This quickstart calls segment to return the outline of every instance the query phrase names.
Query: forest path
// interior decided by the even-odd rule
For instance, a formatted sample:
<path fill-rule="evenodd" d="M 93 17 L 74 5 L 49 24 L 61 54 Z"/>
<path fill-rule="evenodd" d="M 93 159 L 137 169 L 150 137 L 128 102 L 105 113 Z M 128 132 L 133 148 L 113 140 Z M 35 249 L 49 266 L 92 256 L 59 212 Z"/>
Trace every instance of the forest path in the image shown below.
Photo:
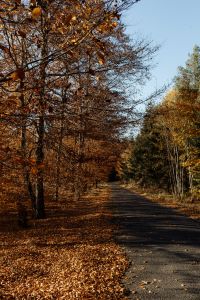
<path fill-rule="evenodd" d="M 163 207 L 135 193 L 122 188 L 116 183 L 111 183 L 112 197 L 110 207 L 113 213 L 113 222 L 119 226 L 115 236 L 116 240 L 124 249 L 130 262 L 130 266 L 124 278 L 124 284 L 127 289 L 131 291 L 129 298 L 137 300 L 151 299 L 156 300 L 160 299 L 181 300 L 200 300 L 200 223 L 182 215 L 170 208 Z"/>

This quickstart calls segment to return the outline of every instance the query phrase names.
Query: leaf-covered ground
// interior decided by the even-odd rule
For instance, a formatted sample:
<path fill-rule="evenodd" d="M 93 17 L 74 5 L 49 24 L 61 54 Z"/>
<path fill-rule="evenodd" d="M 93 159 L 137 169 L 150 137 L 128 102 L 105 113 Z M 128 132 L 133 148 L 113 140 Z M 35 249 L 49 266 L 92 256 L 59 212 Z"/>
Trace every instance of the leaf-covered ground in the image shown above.
<path fill-rule="evenodd" d="M 15 216 L 14 212 L 10 211 L 5 215 L 3 211 L 0 216 L 4 216 L 0 225 L 0 299 L 66 299 L 70 300 L 75 299 L 127 299 L 124 295 L 124 290 L 120 283 L 122 275 L 127 267 L 127 262 L 121 250 L 112 240 L 112 234 L 113 228 L 110 221 L 111 217 L 109 213 L 105 208 L 109 195 L 108 188 L 98 191 L 78 202 L 64 202 L 59 204 L 51 203 L 47 208 L 47 219 L 34 222 L 29 220 L 30 228 L 23 230 L 19 230 L 16 225 Z"/>

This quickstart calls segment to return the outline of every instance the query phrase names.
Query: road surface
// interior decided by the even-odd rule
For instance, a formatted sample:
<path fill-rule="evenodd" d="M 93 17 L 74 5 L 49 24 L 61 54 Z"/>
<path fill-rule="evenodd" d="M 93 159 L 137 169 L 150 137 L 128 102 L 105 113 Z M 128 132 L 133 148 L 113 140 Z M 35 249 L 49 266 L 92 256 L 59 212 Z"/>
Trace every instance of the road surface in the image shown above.
<path fill-rule="evenodd" d="M 162 207 L 161 205 L 153 203 L 144 197 L 120 187 L 117 183 L 111 184 L 112 190 L 112 197 L 110 207 L 113 213 L 113 222 L 118 225 L 118 229 L 115 234 L 115 239 L 124 249 L 130 262 L 130 266 L 123 280 L 124 285 L 127 289 L 127 294 L 130 299 L 145 300 L 145 299 L 152 300 L 166 299 L 175 300 L 200 300 L 200 223 L 182 215 L 170 208 Z"/>

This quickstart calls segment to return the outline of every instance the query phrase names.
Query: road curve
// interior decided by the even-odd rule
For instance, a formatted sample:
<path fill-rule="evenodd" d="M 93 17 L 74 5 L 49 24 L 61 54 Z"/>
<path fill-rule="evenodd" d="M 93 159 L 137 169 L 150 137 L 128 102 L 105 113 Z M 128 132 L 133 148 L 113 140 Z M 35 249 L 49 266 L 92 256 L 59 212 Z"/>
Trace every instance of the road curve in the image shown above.
<path fill-rule="evenodd" d="M 118 225 L 118 229 L 115 234 L 115 239 L 124 249 L 130 262 L 130 266 L 124 278 L 123 282 L 127 289 L 127 295 L 130 290 L 129 298 L 137 300 L 157 300 L 161 299 L 180 300 L 200 300 L 200 223 L 190 219 L 170 208 L 167 208 L 155 203 L 135 193 L 122 188 L 116 183 L 111 183 L 112 195 L 110 207 L 113 214 L 113 222 Z"/>

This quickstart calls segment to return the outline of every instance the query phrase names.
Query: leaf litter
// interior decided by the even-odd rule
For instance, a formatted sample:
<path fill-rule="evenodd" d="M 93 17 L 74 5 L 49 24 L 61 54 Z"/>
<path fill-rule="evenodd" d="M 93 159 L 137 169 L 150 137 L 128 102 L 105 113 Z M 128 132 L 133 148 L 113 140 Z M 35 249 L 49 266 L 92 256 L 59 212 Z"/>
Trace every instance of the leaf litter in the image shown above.
<path fill-rule="evenodd" d="M 55 204 L 49 203 L 47 206 L 47 219 L 35 221 L 29 221 L 31 226 L 26 230 L 20 230 L 15 227 L 9 228 L 0 227 L 1 234 L 0 239 L 0 299 L 12 300 L 13 299 L 66 299 L 70 300 L 77 299 L 127 299 L 124 292 L 124 288 L 121 284 L 121 279 L 128 265 L 128 263 L 121 249 L 114 242 L 112 238 L 114 227 L 111 223 L 112 215 L 106 210 L 106 206 L 109 196 L 109 191 L 106 187 L 99 189 L 98 193 L 92 193 L 78 202 L 62 203 Z"/>

